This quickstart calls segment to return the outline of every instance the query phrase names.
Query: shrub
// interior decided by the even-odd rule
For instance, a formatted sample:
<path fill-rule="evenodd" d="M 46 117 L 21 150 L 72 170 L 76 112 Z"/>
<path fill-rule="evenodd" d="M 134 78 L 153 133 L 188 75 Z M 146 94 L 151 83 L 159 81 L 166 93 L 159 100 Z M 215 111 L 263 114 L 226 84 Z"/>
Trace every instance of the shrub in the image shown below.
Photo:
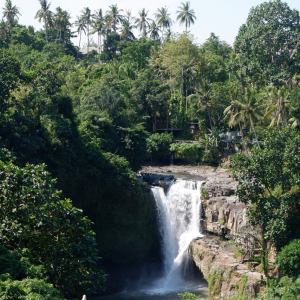
<path fill-rule="evenodd" d="M 176 158 L 181 158 L 189 160 L 193 160 L 198 162 L 202 161 L 202 160 L 204 153 L 204 147 L 202 143 L 182 143 L 174 144 L 176 143 L 170 145 L 172 146 L 170 147 L 171 151 L 175 153 Z"/>
<path fill-rule="evenodd" d="M 51 284 L 47 283 L 43 280 L 39 279 L 25 279 L 21 281 L 12 281 L 9 277 L 4 281 L 0 281 L 0 299 L 9 299 L 32 300 L 62 300 L 62 298 L 59 291 L 52 286 Z M 2 278 L 3 280 L 3 275 Z"/>
<path fill-rule="evenodd" d="M 280 265 L 282 272 L 285 275 L 292 276 L 296 276 L 300 274 L 300 239 L 293 239 L 288 245 L 284 246 L 280 252 L 278 254 L 276 258 L 277 263 Z"/>
<path fill-rule="evenodd" d="M 152 134 L 148 139 L 147 137 L 147 153 L 150 158 L 156 160 L 166 160 L 170 155 L 171 154 L 170 149 L 170 144 L 171 144 L 173 140 L 173 136 L 170 134 L 164 133 L 160 134 L 158 133 L 154 133 L 156 134 Z"/>

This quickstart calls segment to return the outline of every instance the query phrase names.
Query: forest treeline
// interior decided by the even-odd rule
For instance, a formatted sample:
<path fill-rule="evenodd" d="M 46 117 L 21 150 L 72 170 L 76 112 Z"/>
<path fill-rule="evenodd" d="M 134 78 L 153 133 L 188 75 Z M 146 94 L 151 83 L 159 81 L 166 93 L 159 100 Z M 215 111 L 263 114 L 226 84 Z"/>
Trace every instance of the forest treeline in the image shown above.
<path fill-rule="evenodd" d="M 25 299 L 40 291 L 39 284 L 52 289 L 48 282 L 61 292 L 53 289 L 51 298 L 70 297 L 85 290 L 94 283 L 100 288 L 107 277 L 100 267 L 107 271 L 110 266 L 137 264 L 149 257 L 154 260 L 159 241 L 153 204 L 144 190 L 135 180 L 135 174 L 147 160 L 168 158 L 168 154 L 176 152 L 179 156 L 195 158 L 199 161 L 218 162 L 222 153 L 220 132 L 235 130 L 242 132 L 244 150 L 252 148 L 249 142 L 255 136 L 258 149 L 266 140 L 265 129 L 272 128 L 279 131 L 291 126 L 298 132 L 300 117 L 299 93 L 300 69 L 300 17 L 298 12 L 279 0 L 267 2 L 251 9 L 245 24 L 241 26 L 233 47 L 213 34 L 200 46 L 187 29 L 197 19 L 189 3 L 182 3 L 177 12 L 177 20 L 186 27 L 184 33 L 171 34 L 172 19 L 165 7 L 158 9 L 152 21 L 144 8 L 136 19 L 113 4 L 105 14 L 101 9 L 94 13 L 88 8 L 84 8 L 74 25 L 70 23 L 70 15 L 59 6 L 52 12 L 49 1 L 39 0 L 41 7 L 35 16 L 45 27 L 40 31 L 18 23 L 19 9 L 11 0 L 6 0 L 3 9 L 3 18 L 0 24 L 0 101 L 1 191 L 1 239 L 3 248 L 0 257 L 22 266 L 23 274 L 14 269 L 7 269 L 1 278 L 0 293 L 17 293 Z M 155 133 L 158 129 L 181 128 L 180 138 L 201 141 L 195 146 L 173 144 L 172 135 Z M 94 46 L 99 49 L 82 55 L 79 46 L 73 44 L 71 39 L 76 34 L 81 38 L 83 32 L 87 37 L 87 47 Z M 200 130 L 195 135 L 189 132 L 189 123 L 199 123 Z M 98 33 L 98 44 L 90 43 L 90 35 Z M 65 197 L 72 199 L 75 206 L 84 210 L 83 214 L 72 206 Z M 132 32 L 135 25 L 142 35 L 136 38 Z M 50 251 L 48 246 L 55 242 L 57 247 Z M 48 170 L 57 180 L 57 184 L 52 180 Z M 86 215 L 92 220 L 92 224 L 82 215 Z M 79 252 L 77 244 L 83 245 Z"/>

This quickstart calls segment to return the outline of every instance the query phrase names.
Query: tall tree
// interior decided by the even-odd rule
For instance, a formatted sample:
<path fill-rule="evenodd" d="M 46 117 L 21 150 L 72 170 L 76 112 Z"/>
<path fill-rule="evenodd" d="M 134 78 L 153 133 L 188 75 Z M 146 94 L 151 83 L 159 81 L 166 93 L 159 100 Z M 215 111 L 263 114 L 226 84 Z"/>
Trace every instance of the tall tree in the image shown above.
<path fill-rule="evenodd" d="M 139 16 L 140 17 L 136 18 L 135 23 L 136 23 L 138 28 L 143 34 L 143 36 L 146 36 L 147 34 L 147 29 L 149 26 L 149 22 L 152 21 L 151 19 L 147 17 L 148 15 L 148 11 L 144 10 L 146 9 L 144 8 L 140 11 L 139 12 Z"/>
<path fill-rule="evenodd" d="M 85 32 L 86 28 L 87 28 L 85 22 L 82 20 L 83 19 L 77 16 L 77 20 L 75 22 L 75 26 L 77 27 L 77 31 L 79 35 L 79 45 L 78 49 L 79 48 L 77 52 L 77 59 L 78 61 L 78 56 L 80 48 L 82 32 L 86 33 Z"/>
<path fill-rule="evenodd" d="M 52 3 L 48 3 L 47 0 L 39 0 L 39 2 L 41 6 L 40 10 L 38 10 L 35 16 L 35 19 L 39 19 L 38 20 L 40 23 L 43 19 L 45 30 L 45 35 L 46 41 L 48 44 L 48 40 L 47 31 L 48 27 L 51 27 L 52 23 L 52 13 L 50 10 L 50 4 Z"/>
<path fill-rule="evenodd" d="M 153 21 L 152 22 L 149 27 L 148 32 L 151 39 L 155 40 L 159 38 L 159 30 L 160 32 L 159 26 L 155 23 L 157 22 Z"/>
<path fill-rule="evenodd" d="M 242 78 L 253 85 L 264 85 L 270 83 L 277 85 L 285 85 L 294 74 L 299 72 L 299 68 L 300 58 L 299 54 L 300 32 L 300 16 L 297 10 L 293 10 L 285 3 L 279 0 L 276 0 L 263 3 L 251 9 L 246 22 L 240 27 L 239 32 L 234 43 L 234 49 L 236 54 L 235 58 L 231 63 L 231 68 Z"/>
<path fill-rule="evenodd" d="M 14 20 L 17 19 L 18 19 L 18 15 L 21 15 L 17 6 L 13 5 L 11 0 L 6 0 L 5 4 L 3 8 L 3 17 L 6 18 L 8 24 L 10 29 L 13 27 Z"/>
<path fill-rule="evenodd" d="M 191 24 L 195 24 L 194 23 L 197 18 L 196 18 L 194 10 L 190 8 L 190 2 L 188 1 L 185 3 L 181 3 L 181 6 L 178 7 L 179 10 L 175 13 L 179 14 L 177 16 L 177 22 L 178 20 L 180 25 L 185 24 L 186 30 L 187 33 L 187 27 L 190 27 Z"/>
<path fill-rule="evenodd" d="M 120 35 L 121 39 L 126 40 L 130 40 L 135 39 L 135 37 L 132 30 L 135 26 L 131 24 L 129 20 L 127 19 L 125 20 L 123 20 L 121 29 L 120 30 Z"/>
<path fill-rule="evenodd" d="M 155 14 L 156 21 L 157 23 L 160 27 L 162 31 L 162 40 L 164 36 L 164 30 L 170 28 L 173 23 L 172 19 L 170 18 L 170 14 L 168 13 L 168 9 L 165 7 L 161 7 L 163 8 L 158 8 L 156 13 Z"/>
<path fill-rule="evenodd" d="M 115 33 L 117 29 L 117 25 L 122 22 L 124 17 L 120 14 L 123 10 L 118 8 L 117 4 L 110 6 L 110 10 L 106 13 L 111 16 L 111 20 L 112 28 L 113 29 Z"/>
<path fill-rule="evenodd" d="M 70 20 L 70 16 L 68 12 L 61 9 L 61 7 L 57 7 L 56 10 L 56 12 L 54 18 L 54 23 L 55 27 L 57 30 L 58 31 L 57 38 L 57 40 L 59 36 L 59 42 L 65 43 L 66 41 L 66 34 L 68 30 L 71 25 Z M 62 35 L 63 32 L 63 37 Z"/>
<path fill-rule="evenodd" d="M 276 126 L 275 125 L 279 126 L 281 122 L 282 127 L 287 127 L 286 109 L 289 105 L 289 101 L 290 93 L 286 88 L 277 88 L 273 87 L 272 89 L 268 88 L 267 92 L 265 94 L 264 98 L 266 101 L 267 109 L 264 118 L 266 120 L 271 118 L 270 127 Z"/>
<path fill-rule="evenodd" d="M 245 94 L 240 96 L 240 100 L 236 100 L 235 104 L 237 105 L 237 112 L 231 116 L 231 124 L 238 124 L 240 121 L 243 125 L 249 123 L 250 130 L 253 131 L 257 142 L 258 148 L 260 148 L 260 145 L 257 136 L 255 128 L 255 121 L 262 119 L 262 112 L 266 105 L 263 103 L 261 98 L 257 96 L 257 92 L 248 88 Z M 226 111 L 228 109 L 225 109 L 225 113 Z"/>
<path fill-rule="evenodd" d="M 89 7 L 85 7 L 81 12 L 82 13 L 81 17 L 83 21 L 84 21 L 87 26 L 87 54 L 89 57 L 89 41 L 90 43 L 89 36 L 89 27 L 91 23 L 92 18 L 92 14 L 90 9 Z"/>
<path fill-rule="evenodd" d="M 98 43 L 99 55 L 101 54 L 102 48 L 102 35 L 104 35 L 106 26 L 105 25 L 105 19 L 103 15 L 102 8 L 95 12 L 94 17 L 94 18 L 91 25 L 92 29 L 91 33 L 89 34 L 93 34 L 97 33 L 98 37 Z"/>

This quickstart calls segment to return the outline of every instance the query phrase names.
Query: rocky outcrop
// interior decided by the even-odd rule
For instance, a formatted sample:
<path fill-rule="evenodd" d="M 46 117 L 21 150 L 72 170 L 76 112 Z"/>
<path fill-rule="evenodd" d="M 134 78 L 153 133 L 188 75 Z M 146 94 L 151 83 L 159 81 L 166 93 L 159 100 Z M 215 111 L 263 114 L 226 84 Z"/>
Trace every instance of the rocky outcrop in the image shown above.
<path fill-rule="evenodd" d="M 203 186 L 202 192 L 203 196 L 203 209 L 204 213 L 202 217 L 204 218 L 203 227 L 210 233 L 230 233 L 237 234 L 241 228 L 246 225 L 247 220 L 246 215 L 246 205 L 238 201 L 238 200 L 234 193 L 237 183 L 232 178 L 229 172 L 221 170 L 223 172 L 216 171 L 209 176 Z"/>
<path fill-rule="evenodd" d="M 145 182 L 152 186 L 159 186 L 165 189 L 167 189 L 174 178 L 174 175 L 166 175 L 154 173 L 144 172 L 143 171 L 138 174 L 138 180 L 142 181 L 140 182 Z"/>
<path fill-rule="evenodd" d="M 160 167 L 145 167 L 140 174 L 144 181 L 151 185 L 164 187 L 166 189 L 172 180 L 171 175 L 163 175 L 160 173 L 173 173 L 176 179 L 178 177 L 183 177 L 193 175 L 199 180 L 203 180 L 202 190 L 203 194 L 202 213 L 203 227 L 208 234 L 238 234 L 241 228 L 245 226 L 247 221 L 246 214 L 246 205 L 238 201 L 237 197 L 233 195 L 237 185 L 237 183 L 231 176 L 230 171 L 226 169 L 207 167 L 172 166 L 162 166 Z"/>
<path fill-rule="evenodd" d="M 261 274 L 259 273 L 249 271 L 245 265 L 239 263 L 239 257 L 235 254 L 236 248 L 232 243 L 213 237 L 208 236 L 204 238 L 195 240 L 191 244 L 193 259 L 196 264 L 209 284 L 209 298 L 214 299 L 230 299 L 243 296 L 243 299 L 255 299 L 261 288 L 260 285 Z"/>

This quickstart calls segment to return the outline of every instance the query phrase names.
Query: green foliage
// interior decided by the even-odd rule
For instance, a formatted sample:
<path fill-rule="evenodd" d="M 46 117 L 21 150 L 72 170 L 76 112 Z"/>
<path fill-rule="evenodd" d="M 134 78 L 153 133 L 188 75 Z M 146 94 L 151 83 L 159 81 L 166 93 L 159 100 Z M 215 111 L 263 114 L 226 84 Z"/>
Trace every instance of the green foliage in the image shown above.
<path fill-rule="evenodd" d="M 233 69 L 236 71 L 243 84 L 247 82 L 254 84 L 263 84 L 271 82 L 277 85 L 282 85 L 298 71 L 299 55 L 290 55 L 297 47 L 300 38 L 299 31 L 299 25 L 300 17 L 298 11 L 289 7 L 288 4 L 278 0 L 263 3 L 251 9 L 246 22 L 240 28 L 234 44 L 234 48 L 237 55 L 233 57 L 232 62 Z"/>
<path fill-rule="evenodd" d="M 157 134 L 153 134 L 147 138 L 147 153 L 150 158 L 156 160 L 166 160 L 170 155 L 170 146 L 173 140 L 173 136 L 171 134 L 163 133 L 162 134 L 156 133 Z"/>
<path fill-rule="evenodd" d="M 299 236 L 298 225 L 300 221 L 296 212 L 299 206 L 299 194 L 298 189 L 292 188 L 298 185 L 299 176 L 298 157 L 300 138 L 299 134 L 293 130 L 289 128 L 280 131 L 276 130 L 266 131 L 260 149 L 254 146 L 251 152 L 251 157 L 248 157 L 243 154 L 236 154 L 232 159 L 231 165 L 233 170 L 233 176 L 239 183 L 236 192 L 241 202 L 252 204 L 248 210 L 249 221 L 254 225 L 259 225 L 264 227 L 264 238 L 275 243 L 278 249 L 288 243 L 293 236 Z M 279 194 L 277 192 L 279 188 L 283 192 Z"/>
<path fill-rule="evenodd" d="M 263 293 L 258 295 L 258 299 L 261 300 L 290 300 L 299 299 L 300 289 L 300 278 L 293 279 L 286 277 L 282 277 L 279 282 L 276 280 L 271 280 L 271 282 L 270 287 L 266 288 Z"/>
<path fill-rule="evenodd" d="M 11 279 L 7 279 L 4 281 L 0 281 L 0 299 L 15 300 L 13 299 L 28 300 L 61 300 L 63 299 L 60 294 L 58 290 L 54 288 L 51 284 L 47 283 L 43 280 L 39 279 L 24 279 L 21 281 L 12 281 Z"/>
<path fill-rule="evenodd" d="M 208 198 L 209 197 L 209 193 L 208 192 L 205 188 L 201 186 L 200 195 L 201 193 L 201 200 L 204 200 Z"/>
<path fill-rule="evenodd" d="M 299 275 L 300 273 L 300 239 L 294 239 L 287 245 L 283 247 L 276 257 L 276 261 L 279 265 L 283 274 L 291 277 L 291 276 L 295 277 Z"/>
<path fill-rule="evenodd" d="M 197 295 L 187 292 L 183 293 L 179 293 L 178 296 L 183 300 L 196 300 L 200 298 Z"/>
<path fill-rule="evenodd" d="M 10 91 L 15 88 L 16 88 L 18 82 L 21 77 L 21 71 L 20 64 L 16 59 L 11 56 L 5 51 L 1 50 L 0 55 L 0 79 L 1 83 L 0 96 L 0 104 L 2 108 L 1 111 L 3 114 L 3 108 L 4 110 L 7 105 L 7 101 L 10 95 Z"/>
<path fill-rule="evenodd" d="M 75 294 L 91 286 L 102 286 L 105 277 L 102 271 L 97 270 L 98 259 L 94 232 L 90 229 L 91 223 L 87 218 L 82 216 L 82 212 L 72 206 L 69 200 L 60 200 L 61 193 L 55 189 L 55 181 L 45 169 L 45 165 L 37 166 L 28 165 L 24 168 L 19 168 L 11 163 L 7 164 L 0 162 L 0 189 L 1 193 L 0 202 L 1 216 L 0 221 L 1 225 L 0 232 L 1 239 L 4 244 L 17 249 L 28 247 L 36 261 L 41 261 L 44 265 L 50 280 L 57 288 L 68 294 Z"/>
<path fill-rule="evenodd" d="M 175 153 L 175 157 L 177 158 L 181 158 L 185 159 L 199 162 L 203 160 L 202 159 L 204 155 L 204 147 L 203 143 L 198 142 L 196 143 L 175 143 L 171 144 L 170 150 Z"/>

